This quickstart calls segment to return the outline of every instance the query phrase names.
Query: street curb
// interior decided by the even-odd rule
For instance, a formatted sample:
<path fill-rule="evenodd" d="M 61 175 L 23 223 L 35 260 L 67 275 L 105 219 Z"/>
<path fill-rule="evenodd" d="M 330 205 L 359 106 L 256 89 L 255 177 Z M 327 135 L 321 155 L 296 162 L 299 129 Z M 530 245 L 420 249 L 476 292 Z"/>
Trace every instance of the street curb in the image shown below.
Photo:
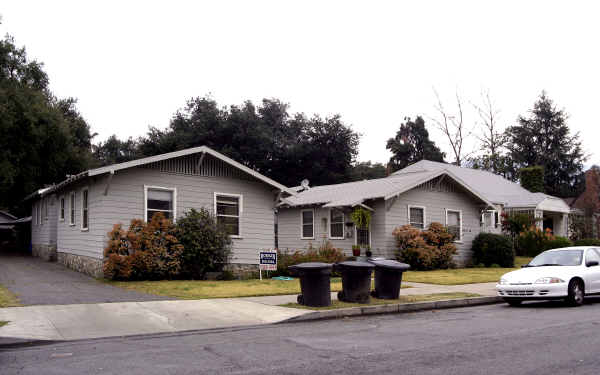
<path fill-rule="evenodd" d="M 306 314 L 284 320 L 278 323 L 284 323 L 331 319 L 336 319 L 355 316 L 362 316 L 380 314 L 404 313 L 428 310 L 433 310 L 453 308 L 483 305 L 492 304 L 503 302 L 502 297 L 492 296 L 487 297 L 477 297 L 458 299 L 432 301 L 430 302 L 420 302 L 400 304 L 375 305 L 371 306 L 346 308 L 316 311 Z"/>
<path fill-rule="evenodd" d="M 27 339 L 8 337 L 0 337 L 0 351 L 4 349 L 11 349 L 47 345 L 55 343 L 60 341 L 53 340 L 33 339 Z"/>

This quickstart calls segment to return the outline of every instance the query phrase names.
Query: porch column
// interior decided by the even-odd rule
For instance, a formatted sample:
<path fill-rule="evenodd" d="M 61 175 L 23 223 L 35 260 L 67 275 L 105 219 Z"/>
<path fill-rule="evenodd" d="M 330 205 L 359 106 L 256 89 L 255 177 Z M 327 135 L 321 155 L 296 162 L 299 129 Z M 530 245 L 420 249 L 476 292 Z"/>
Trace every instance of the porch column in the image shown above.
<path fill-rule="evenodd" d="M 534 215 L 534 216 L 536 220 L 535 224 L 537 228 L 543 231 L 544 230 L 543 225 L 543 210 L 537 210 L 536 208 Z"/>

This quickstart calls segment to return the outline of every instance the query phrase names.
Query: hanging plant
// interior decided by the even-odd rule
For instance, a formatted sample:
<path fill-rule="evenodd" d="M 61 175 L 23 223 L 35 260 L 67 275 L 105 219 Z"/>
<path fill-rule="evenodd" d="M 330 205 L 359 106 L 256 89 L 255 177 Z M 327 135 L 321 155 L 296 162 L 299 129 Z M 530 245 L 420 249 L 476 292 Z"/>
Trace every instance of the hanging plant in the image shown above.
<path fill-rule="evenodd" d="M 368 229 L 371 221 L 371 212 L 361 207 L 356 207 L 358 208 L 355 208 L 351 215 L 351 218 L 357 228 L 362 229 Z"/>

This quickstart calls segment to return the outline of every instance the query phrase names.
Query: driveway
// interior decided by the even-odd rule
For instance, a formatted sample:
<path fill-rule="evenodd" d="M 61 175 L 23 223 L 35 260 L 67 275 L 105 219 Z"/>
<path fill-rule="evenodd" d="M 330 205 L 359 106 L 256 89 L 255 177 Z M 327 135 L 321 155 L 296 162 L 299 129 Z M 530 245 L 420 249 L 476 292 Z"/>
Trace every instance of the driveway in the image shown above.
<path fill-rule="evenodd" d="M 24 305 L 52 305 L 118 302 L 134 302 L 164 300 L 168 300 L 173 298 L 145 294 L 126 290 L 102 283 L 86 275 L 71 270 L 57 263 L 50 263 L 35 257 L 0 253 L 0 283 L 18 296 L 20 302 Z"/>

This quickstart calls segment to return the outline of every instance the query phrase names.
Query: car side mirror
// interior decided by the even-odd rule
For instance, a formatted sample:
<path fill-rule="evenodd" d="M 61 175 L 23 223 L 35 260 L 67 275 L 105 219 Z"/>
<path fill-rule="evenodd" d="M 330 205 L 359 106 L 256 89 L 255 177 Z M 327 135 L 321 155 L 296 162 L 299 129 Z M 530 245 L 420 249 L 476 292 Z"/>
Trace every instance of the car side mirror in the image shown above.
<path fill-rule="evenodd" d="M 592 261 L 587 261 L 586 264 L 587 267 L 598 266 L 599 264 L 599 262 L 594 260 L 590 260 Z"/>

